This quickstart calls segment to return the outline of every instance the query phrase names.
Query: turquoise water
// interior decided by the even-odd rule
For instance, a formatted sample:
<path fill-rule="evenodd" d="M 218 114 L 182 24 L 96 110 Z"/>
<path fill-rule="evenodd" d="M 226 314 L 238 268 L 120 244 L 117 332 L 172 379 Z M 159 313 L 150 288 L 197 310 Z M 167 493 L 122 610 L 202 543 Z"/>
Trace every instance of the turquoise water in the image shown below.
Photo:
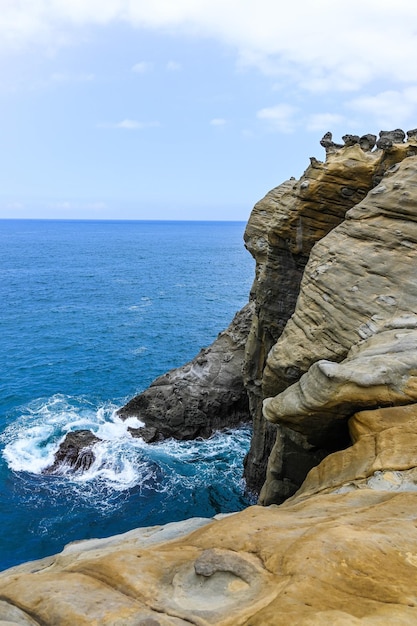
<path fill-rule="evenodd" d="M 123 532 L 137 526 L 160 524 L 189 517 L 238 510 L 248 503 L 241 478 L 243 457 L 249 446 L 250 432 L 245 428 L 215 435 L 210 441 L 181 442 L 171 441 L 149 445 L 129 436 L 126 424 L 117 418 L 115 411 L 159 375 L 190 360 L 204 346 L 209 345 L 247 300 L 253 276 L 253 262 L 242 241 L 244 222 L 183 222 L 62 221 L 0 220 L 0 454 L 0 568 L 54 553 L 70 541 Z M 87 473 L 77 476 L 43 476 L 40 471 L 49 464 L 66 432 L 88 427 L 105 440 L 99 447 L 96 461 Z"/>

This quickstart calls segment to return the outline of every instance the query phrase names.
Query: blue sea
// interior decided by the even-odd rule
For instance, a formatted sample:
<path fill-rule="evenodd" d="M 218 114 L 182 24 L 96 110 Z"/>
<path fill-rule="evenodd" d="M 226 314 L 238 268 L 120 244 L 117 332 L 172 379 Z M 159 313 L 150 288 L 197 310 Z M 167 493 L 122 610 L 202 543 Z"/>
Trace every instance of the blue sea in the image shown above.
<path fill-rule="evenodd" d="M 144 526 L 238 510 L 249 504 L 242 479 L 242 461 L 249 447 L 250 433 L 249 427 L 215 434 L 211 439 L 182 442 L 170 440 L 150 445 L 131 437 L 115 411 L 129 399 L 146 388 L 155 377 L 192 359 L 202 347 L 210 344 L 247 301 L 255 266 L 243 243 L 244 222 L 202 222 L 2 220 L 0 226 L 0 569 L 58 552 L 70 541 L 107 536 Z M 59 444 L 69 431 L 88 428 L 104 440 L 97 448 L 97 459 L 88 471 L 79 475 L 45 476 L 41 471 L 51 463 Z"/>

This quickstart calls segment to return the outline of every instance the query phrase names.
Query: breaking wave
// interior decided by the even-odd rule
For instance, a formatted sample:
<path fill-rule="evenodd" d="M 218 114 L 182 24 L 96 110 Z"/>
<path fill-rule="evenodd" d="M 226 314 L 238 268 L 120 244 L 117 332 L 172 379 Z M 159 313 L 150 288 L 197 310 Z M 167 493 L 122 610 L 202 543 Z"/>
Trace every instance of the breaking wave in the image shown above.
<path fill-rule="evenodd" d="M 218 432 L 207 440 L 179 441 L 171 439 L 147 445 L 142 439 L 132 437 L 128 430 L 128 426 L 136 428 L 143 424 L 135 417 L 122 421 L 116 413 L 117 407 L 111 404 L 97 407 L 84 398 L 69 397 L 55 394 L 52 398 L 37 400 L 20 409 L 20 414 L 0 437 L 3 447 L 3 456 L 10 470 L 21 475 L 20 479 L 33 486 L 33 480 L 36 476 L 44 489 L 61 497 L 65 493 L 72 492 L 73 496 L 87 498 L 90 503 L 101 509 L 119 505 L 132 490 L 150 498 L 153 494 L 168 500 L 175 499 L 176 505 L 181 501 L 187 506 L 192 503 L 194 507 L 198 492 L 203 491 L 217 492 L 217 502 L 213 494 L 209 497 L 215 512 L 223 508 L 221 501 L 227 502 L 232 492 L 243 497 L 242 464 L 250 442 L 250 429 L 246 428 Z M 42 472 L 53 463 L 55 454 L 68 432 L 89 429 L 102 441 L 94 446 L 95 460 L 89 469 L 83 472 L 68 472 L 58 476 L 45 476 Z"/>

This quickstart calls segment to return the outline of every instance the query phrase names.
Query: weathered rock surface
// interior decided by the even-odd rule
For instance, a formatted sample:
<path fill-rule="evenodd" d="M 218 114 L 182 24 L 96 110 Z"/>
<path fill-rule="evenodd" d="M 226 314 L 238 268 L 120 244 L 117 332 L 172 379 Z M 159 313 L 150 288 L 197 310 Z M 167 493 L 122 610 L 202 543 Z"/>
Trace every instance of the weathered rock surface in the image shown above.
<path fill-rule="evenodd" d="M 348 492 L 353 490 L 365 488 L 398 492 L 413 491 L 417 492 L 417 404 L 358 412 L 349 421 L 349 429 L 353 444 L 352 446 L 329 456 L 310 472 L 297 495 L 304 496 L 320 493 Z"/>
<path fill-rule="evenodd" d="M 300 492 L 280 506 L 251 507 L 240 513 L 209 520 L 196 519 L 154 528 L 138 529 L 117 537 L 71 544 L 59 555 L 13 568 L 0 574 L 0 623 L 51 626 L 61 625 L 156 626 L 186 624 L 228 626 L 346 625 L 358 624 L 381 625 L 394 624 L 415 625 L 417 621 L 417 475 L 416 439 L 417 405 L 358 413 L 351 421 L 350 428 L 355 442 L 352 448 L 329 456 L 311 472 Z"/>
<path fill-rule="evenodd" d="M 307 438 L 308 443 L 324 448 L 334 445 L 341 439 L 346 418 L 362 406 L 375 407 L 393 404 L 405 404 L 415 401 L 415 335 L 417 327 L 417 283 L 416 276 L 417 246 L 417 157 L 411 156 L 391 167 L 367 197 L 348 212 L 344 221 L 315 245 L 305 269 L 295 310 L 279 339 L 269 353 L 262 380 L 265 397 L 264 414 L 270 420 L 291 427 Z M 263 503 L 279 502 L 277 475 L 279 465 L 274 467 L 272 460 L 276 453 L 269 460 L 269 474 L 263 490 Z M 293 376 L 299 381 L 291 385 Z"/>
<path fill-rule="evenodd" d="M 415 270 L 417 255 L 417 158 L 411 156 L 387 172 L 379 185 L 370 192 L 364 200 L 347 213 L 345 221 L 315 245 L 304 273 L 296 308 L 284 331 L 270 353 L 263 377 L 264 389 L 269 396 L 285 388 L 291 380 L 288 369 L 298 377 L 320 358 L 341 361 L 353 345 L 391 326 L 417 326 L 417 287 Z"/>
<path fill-rule="evenodd" d="M 401 328 L 402 318 L 395 318 L 391 324 L 399 323 L 400 330 L 385 330 L 352 347 L 346 359 L 340 363 L 323 360 L 316 361 L 302 377 L 299 381 L 274 398 L 269 398 L 264 401 L 264 413 L 268 420 L 284 423 L 306 435 L 307 439 L 317 443 L 325 443 L 330 436 L 337 437 L 341 421 L 361 407 L 404 405 L 417 400 L 417 328 Z M 410 324 L 417 326 L 417 315 L 413 322 L 410 317 Z"/>
<path fill-rule="evenodd" d="M 133 416 L 137 417 L 145 424 L 144 435 L 152 432 L 152 439 L 172 437 L 182 440 L 191 439 L 199 436 L 208 437 L 214 430 L 233 426 L 250 421 L 247 394 L 243 383 L 242 372 L 245 346 L 253 312 L 253 306 L 250 302 L 237 314 L 230 325 L 208 348 L 202 349 L 194 359 L 182 367 L 173 370 L 155 380 L 150 387 L 127 403 L 118 413 L 122 419 Z M 141 436 L 141 429 L 134 429 L 133 436 Z"/>
<path fill-rule="evenodd" d="M 301 483 L 288 470 L 287 458 L 292 456 L 295 448 L 300 459 L 299 475 L 304 475 L 320 458 L 334 449 L 330 440 L 323 449 L 312 446 L 302 436 L 280 426 L 272 428 L 262 416 L 262 402 L 265 397 L 276 394 L 299 379 L 306 369 L 289 357 L 287 367 L 280 367 L 279 380 L 275 378 L 272 388 L 267 387 L 271 376 L 264 372 L 267 356 L 273 346 L 278 356 L 282 343 L 277 343 L 289 319 L 294 312 L 303 273 L 313 245 L 324 237 L 344 220 L 346 212 L 363 200 L 367 193 L 378 185 L 385 173 L 410 155 L 417 154 L 417 141 L 411 130 L 405 143 L 403 131 L 380 132 L 380 148 L 372 151 L 377 137 L 369 134 L 362 137 L 351 135 L 344 136 L 345 145 L 335 144 L 330 133 L 326 134 L 321 143 L 326 148 L 326 162 L 322 163 L 313 158 L 309 167 L 299 181 L 291 180 L 273 190 L 255 206 L 248 223 L 245 235 L 246 245 L 256 260 L 256 275 L 251 295 L 255 301 L 255 314 L 247 345 L 244 372 L 254 426 L 251 449 L 246 462 L 245 475 L 249 487 L 257 492 L 264 482 L 266 466 L 275 438 L 280 440 L 280 451 L 274 453 L 281 461 L 281 470 L 276 469 L 274 502 L 288 497 L 288 490 L 294 492 Z M 304 318 L 293 323 L 303 323 L 306 335 L 317 320 L 309 316 L 309 302 L 303 307 Z M 324 283 L 321 298 L 332 298 L 331 288 Z M 274 367 L 273 360 L 269 358 L 267 366 Z M 324 271 L 322 264 L 318 261 L 319 272 Z M 333 249 L 333 257 L 340 251 Z M 322 278 L 326 284 L 327 275 Z"/>

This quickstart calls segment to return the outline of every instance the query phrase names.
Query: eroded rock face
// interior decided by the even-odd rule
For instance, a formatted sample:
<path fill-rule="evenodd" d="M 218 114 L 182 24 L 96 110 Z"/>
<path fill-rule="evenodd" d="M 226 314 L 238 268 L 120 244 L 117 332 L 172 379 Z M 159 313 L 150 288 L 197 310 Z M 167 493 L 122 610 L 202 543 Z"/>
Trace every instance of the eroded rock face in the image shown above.
<path fill-rule="evenodd" d="M 337 483 L 333 471 L 346 471 L 339 460 L 332 469 L 332 483 L 323 469 L 327 491 L 312 478 L 308 489 L 280 506 L 254 507 L 218 520 L 191 520 L 162 527 L 135 530 L 118 537 L 71 544 L 59 555 L 14 568 L 0 574 L 0 619 L 22 625 L 62 626 L 96 624 L 100 626 L 173 626 L 183 624 L 231 626 L 341 625 L 380 625 L 395 624 L 414 625 L 417 621 L 417 485 L 410 480 L 407 489 L 380 489 L 383 482 L 352 485 L 351 479 L 366 472 L 354 470 L 347 476 L 349 482 L 343 491 L 344 477 Z M 373 454 L 367 471 L 379 466 Z M 367 425 L 381 422 L 380 417 L 367 419 Z M 394 417 L 390 416 L 381 420 L 387 425 Z"/>
<path fill-rule="evenodd" d="M 161 438 L 172 437 L 182 440 L 190 439 L 200 436 L 206 437 L 212 434 L 214 430 L 233 426 L 250 421 L 247 394 L 243 383 L 242 372 L 245 346 L 253 313 L 253 304 L 249 303 L 239 312 L 226 330 L 222 332 L 213 344 L 199 353 L 193 360 L 181 367 L 173 370 L 155 380 L 148 389 L 134 398 L 118 411 L 122 419 L 133 416 L 137 417 L 145 423 L 144 436 L 151 433 L 151 441 Z M 135 436 L 142 436 L 140 428 L 130 433 Z"/>
<path fill-rule="evenodd" d="M 270 352 L 263 375 L 263 391 L 266 398 L 264 412 L 267 418 L 298 431 L 312 444 L 323 447 L 330 441 L 337 442 L 341 432 L 338 427 L 359 408 L 411 403 L 416 400 L 415 365 L 417 318 L 417 283 L 416 276 L 417 246 L 417 157 L 411 156 L 391 167 L 376 187 L 372 189 L 365 199 L 350 210 L 343 222 L 315 245 L 305 270 L 296 307 L 281 336 Z M 273 492 L 276 487 L 276 473 L 271 458 L 266 484 L 263 490 L 263 502 L 278 501 Z M 300 380 L 291 385 L 294 374 Z"/>
<path fill-rule="evenodd" d="M 282 342 L 278 341 L 294 311 L 305 267 L 313 246 L 343 221 L 347 212 L 362 201 L 370 190 L 374 190 L 376 199 L 384 195 L 377 191 L 383 185 L 380 180 L 390 168 L 393 173 L 400 162 L 417 152 L 417 139 L 410 130 L 407 142 L 402 131 L 381 131 L 378 148 L 373 150 L 377 137 L 369 134 L 362 137 L 351 135 L 344 136 L 345 145 L 335 144 L 330 133 L 326 134 L 321 143 L 326 148 L 326 162 L 322 163 L 313 158 L 309 167 L 299 181 L 291 180 L 273 190 L 254 207 L 245 234 L 246 245 L 256 260 L 256 275 L 252 291 L 255 302 L 255 312 L 246 350 L 244 373 L 254 425 L 251 449 L 246 462 L 245 475 L 249 487 L 258 492 L 265 478 L 266 465 L 276 436 L 280 442 L 280 452 L 274 455 L 280 459 L 281 471 L 275 466 L 275 491 L 272 501 L 278 502 L 287 497 L 290 484 L 293 491 L 300 485 L 286 470 L 287 447 L 290 456 L 295 444 L 306 463 L 301 463 L 306 471 L 323 456 L 334 450 L 334 444 L 329 440 L 323 448 L 313 445 L 300 434 L 296 435 L 279 425 L 278 429 L 268 424 L 262 415 L 262 403 L 264 398 L 278 393 L 298 380 L 308 367 L 289 354 L 286 365 L 280 355 Z M 303 319 L 295 319 L 289 329 L 302 324 L 304 334 L 310 339 L 306 354 L 316 339 L 308 334 L 318 321 L 310 316 L 310 302 L 305 302 Z M 322 291 L 318 297 L 333 300 L 332 287 L 327 285 L 327 275 L 323 275 Z M 274 357 L 270 357 L 265 371 L 266 358 L 271 349 L 280 363 L 279 375 L 273 378 Z M 317 271 L 324 274 L 327 269 L 326 263 L 320 260 L 323 250 L 317 252 Z M 299 344 L 288 337 L 288 354 Z M 332 259 L 345 250 L 334 248 Z M 333 331 L 329 331 L 326 341 L 331 344 Z M 362 250 L 357 250 L 359 264 Z M 326 312 L 331 326 L 330 312 Z M 353 345 L 347 342 L 347 350 Z"/>
<path fill-rule="evenodd" d="M 266 399 L 264 403 L 264 414 L 268 420 L 286 424 L 292 428 L 305 434 L 308 440 L 322 446 L 334 431 L 333 437 L 337 437 L 339 424 L 361 407 L 402 405 L 417 401 L 417 315 L 413 320 L 408 316 L 413 328 L 401 328 L 401 318 L 395 318 L 389 325 L 399 323 L 400 329 L 384 330 L 352 347 L 345 359 L 339 363 L 326 360 L 316 361 L 302 377 L 299 381 L 275 397 Z"/>
<path fill-rule="evenodd" d="M 415 270 L 417 255 L 417 158 L 410 157 L 390 170 L 365 199 L 348 212 L 345 221 L 315 246 L 304 273 L 296 308 L 283 333 L 269 355 L 263 378 L 264 389 L 268 396 L 278 392 L 292 382 L 288 370 L 299 373 L 297 378 L 315 362 L 322 358 L 340 362 L 351 347 L 387 328 L 415 326 L 417 319 L 417 286 Z"/>
<path fill-rule="evenodd" d="M 329 456 L 310 472 L 296 496 L 305 497 L 312 494 L 323 493 L 346 493 L 359 489 L 371 489 L 394 492 L 417 492 L 417 459 L 416 455 L 417 445 L 417 403 L 405 406 L 391 407 L 359 412 L 349 420 L 349 428 L 353 445 Z"/>

